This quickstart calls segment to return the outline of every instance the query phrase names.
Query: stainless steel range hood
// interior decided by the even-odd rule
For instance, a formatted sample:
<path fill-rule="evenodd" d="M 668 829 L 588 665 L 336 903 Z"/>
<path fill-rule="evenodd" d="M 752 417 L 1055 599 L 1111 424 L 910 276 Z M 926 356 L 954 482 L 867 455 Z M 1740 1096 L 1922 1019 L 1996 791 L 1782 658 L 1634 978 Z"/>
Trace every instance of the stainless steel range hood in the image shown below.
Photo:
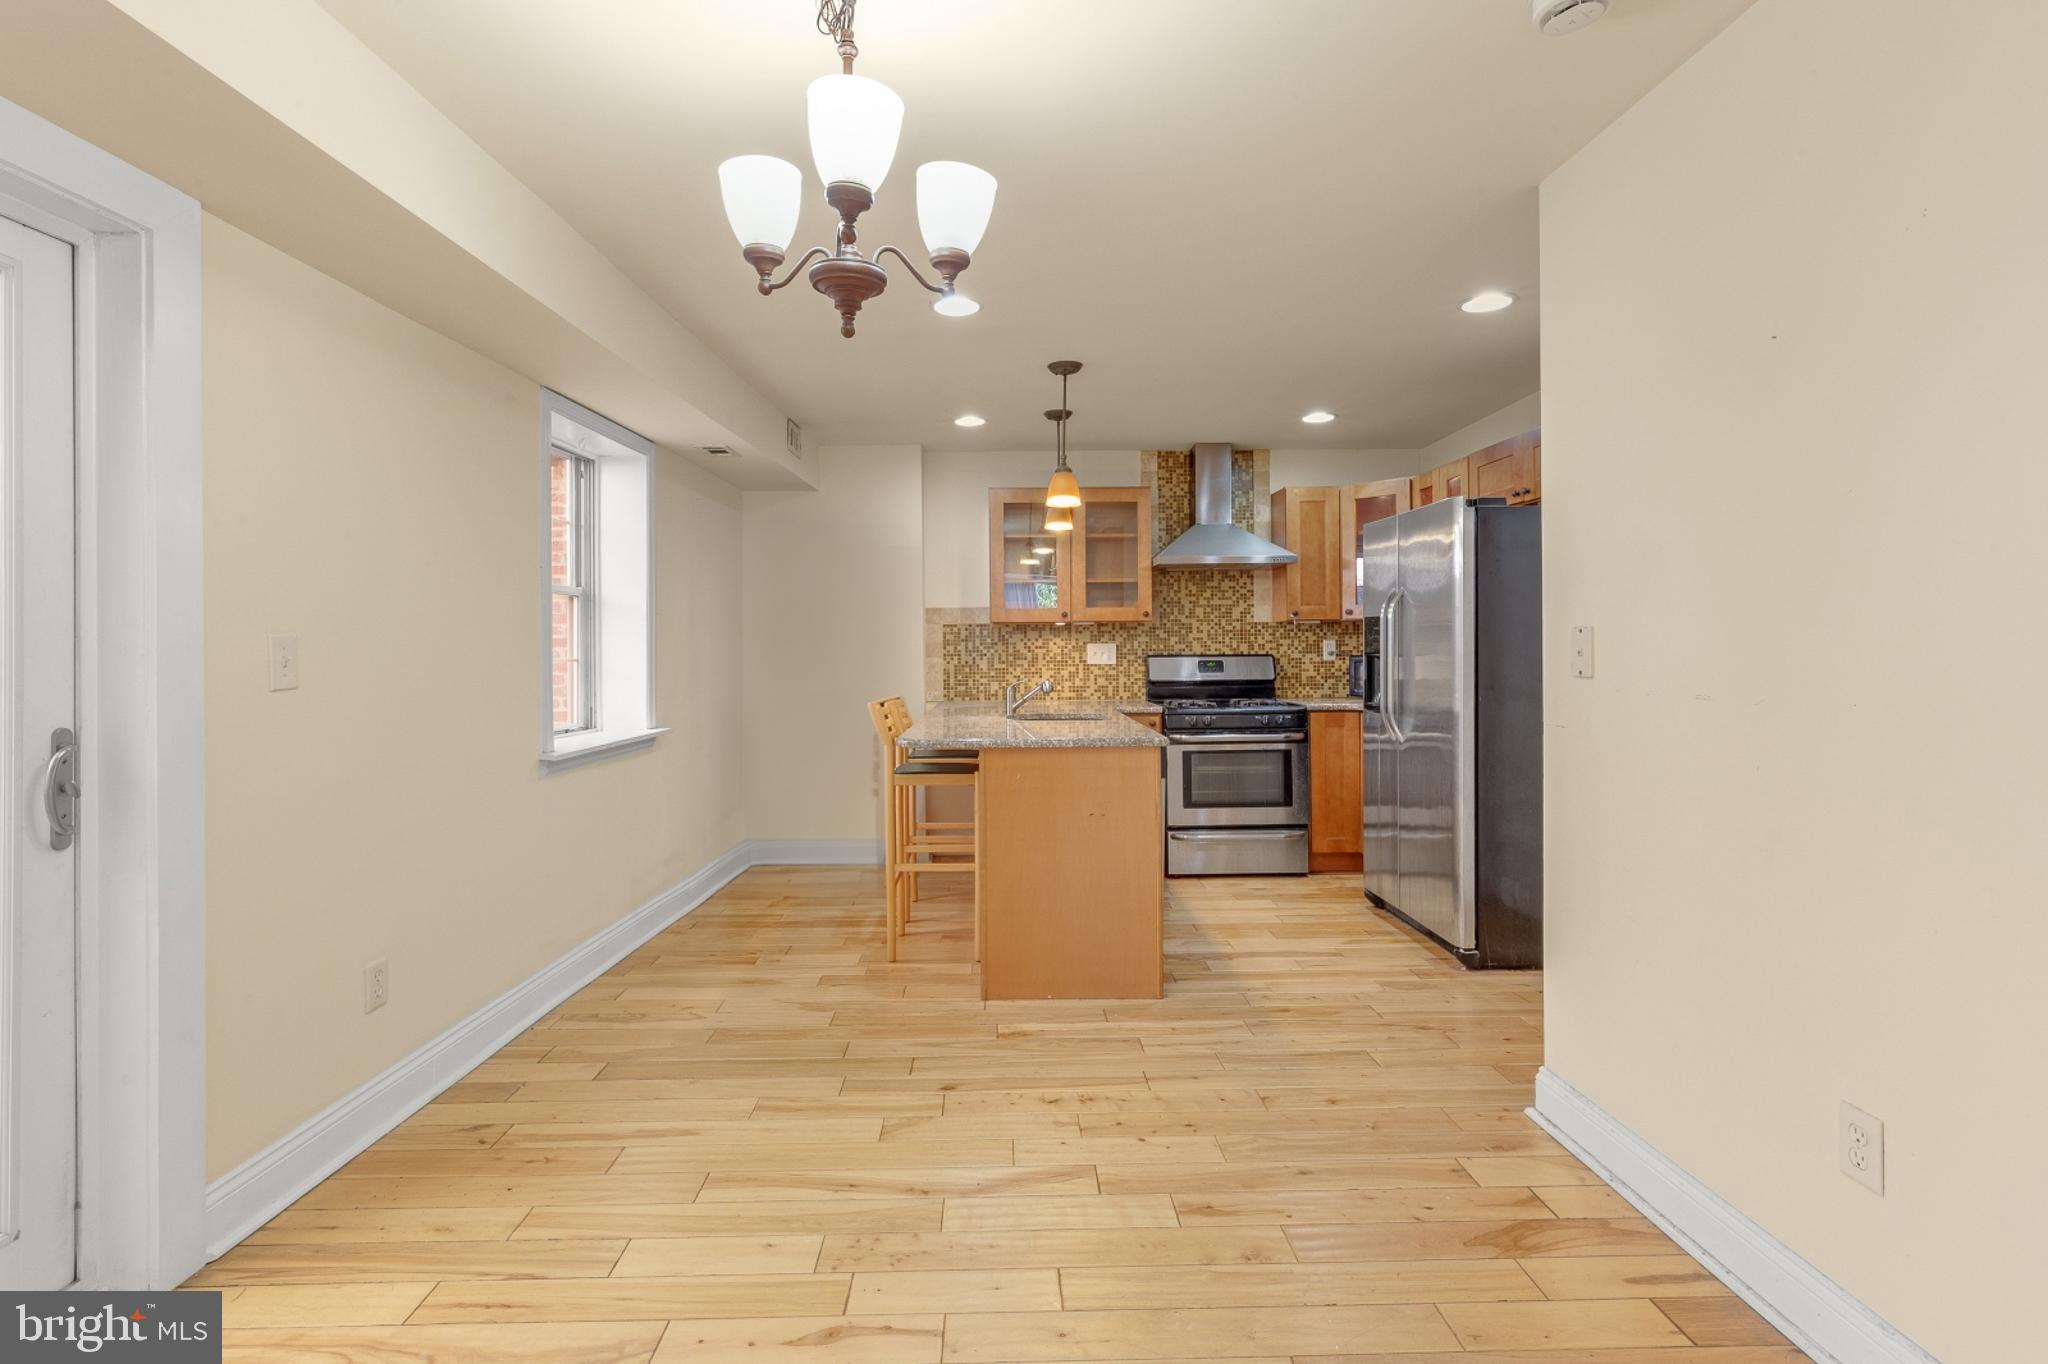
<path fill-rule="evenodd" d="M 1192 452 L 1195 524 L 1158 553 L 1153 562 L 1155 568 L 1206 568 L 1285 565 L 1298 562 L 1297 554 L 1240 528 L 1232 523 L 1232 446 L 1228 444 L 1196 444 Z"/>

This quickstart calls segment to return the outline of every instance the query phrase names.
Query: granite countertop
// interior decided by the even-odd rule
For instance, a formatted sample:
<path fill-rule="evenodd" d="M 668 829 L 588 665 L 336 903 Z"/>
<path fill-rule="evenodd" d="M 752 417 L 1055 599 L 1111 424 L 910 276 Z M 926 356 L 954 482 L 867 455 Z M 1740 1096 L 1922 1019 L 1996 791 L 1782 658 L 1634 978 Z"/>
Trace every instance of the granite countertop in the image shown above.
<path fill-rule="evenodd" d="M 1279 699 L 1303 705 L 1310 711 L 1328 711 L 1363 710 L 1362 702 L 1359 697 L 1307 698 L 1283 697 Z M 1159 714 L 1163 710 L 1159 703 L 1140 700 L 1125 700 L 1110 703 L 1124 715 Z"/>
<path fill-rule="evenodd" d="M 1015 718 L 1005 718 L 998 702 L 939 702 L 928 706 L 920 720 L 900 741 L 913 752 L 936 748 L 1113 748 L 1165 746 L 1166 740 L 1158 733 L 1127 718 L 1116 702 L 1063 700 L 1055 698 L 1030 702 Z M 1034 711 L 1047 715 L 1087 717 L 1079 719 L 1036 719 Z"/>

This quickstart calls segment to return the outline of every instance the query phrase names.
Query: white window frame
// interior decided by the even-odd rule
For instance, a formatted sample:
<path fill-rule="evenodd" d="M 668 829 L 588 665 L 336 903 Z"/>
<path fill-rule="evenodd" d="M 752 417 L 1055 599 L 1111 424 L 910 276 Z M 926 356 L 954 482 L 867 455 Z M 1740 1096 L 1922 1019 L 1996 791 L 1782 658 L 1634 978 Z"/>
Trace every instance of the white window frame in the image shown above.
<path fill-rule="evenodd" d="M 556 742 L 601 729 L 599 644 L 601 636 L 598 626 L 599 593 L 597 588 L 598 482 L 595 457 L 550 439 L 549 460 L 549 539 L 548 543 L 550 608 L 555 598 L 566 596 L 577 598 L 578 668 L 577 690 L 583 712 L 574 725 L 554 726 L 553 713 L 553 615 L 549 619 L 549 714 Z M 570 461 L 570 513 L 573 554 L 570 585 L 553 582 L 553 547 L 552 466 L 556 457 Z"/>
<path fill-rule="evenodd" d="M 655 721 L 653 474 L 655 446 L 645 438 L 553 391 L 542 389 L 539 430 L 540 638 L 539 752 L 542 773 L 559 771 L 646 749 L 666 730 Z M 553 604 L 560 591 L 552 570 L 552 463 L 558 453 L 589 462 L 579 545 L 582 610 L 585 726 L 557 732 L 554 721 Z"/>

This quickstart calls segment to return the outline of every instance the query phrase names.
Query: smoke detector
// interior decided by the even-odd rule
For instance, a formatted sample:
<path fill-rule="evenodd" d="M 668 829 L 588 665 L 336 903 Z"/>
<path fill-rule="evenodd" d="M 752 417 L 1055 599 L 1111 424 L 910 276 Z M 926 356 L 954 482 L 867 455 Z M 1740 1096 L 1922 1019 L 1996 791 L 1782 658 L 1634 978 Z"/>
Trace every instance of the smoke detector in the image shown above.
<path fill-rule="evenodd" d="M 1611 0 L 1532 0 L 1532 19 L 1536 28 L 1544 34 L 1556 36 L 1577 32 L 1604 17 L 1611 7 Z"/>

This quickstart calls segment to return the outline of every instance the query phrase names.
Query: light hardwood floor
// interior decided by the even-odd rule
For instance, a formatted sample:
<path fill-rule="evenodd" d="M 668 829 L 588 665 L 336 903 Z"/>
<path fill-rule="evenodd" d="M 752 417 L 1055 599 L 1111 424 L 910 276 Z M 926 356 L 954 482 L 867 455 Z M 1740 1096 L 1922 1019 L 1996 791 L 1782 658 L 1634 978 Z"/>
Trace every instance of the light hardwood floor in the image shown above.
<path fill-rule="evenodd" d="M 878 872 L 794 867 L 752 871 L 607 974 L 191 1281 L 223 1289 L 228 1360 L 419 1364 L 501 1360 L 551 1364 L 1025 1364 L 1032 1361 L 1416 1362 L 1449 1351 L 1477 1364 L 1796 1364 L 1799 1353 L 1523 1116 L 1540 1052 L 1540 976 L 1465 973 L 1407 930 L 1364 908 L 1354 876 L 1173 882 L 1169 896 L 1167 998 L 1156 1002 L 980 1003 L 965 898 L 919 905 L 898 964 L 886 963 Z"/>

